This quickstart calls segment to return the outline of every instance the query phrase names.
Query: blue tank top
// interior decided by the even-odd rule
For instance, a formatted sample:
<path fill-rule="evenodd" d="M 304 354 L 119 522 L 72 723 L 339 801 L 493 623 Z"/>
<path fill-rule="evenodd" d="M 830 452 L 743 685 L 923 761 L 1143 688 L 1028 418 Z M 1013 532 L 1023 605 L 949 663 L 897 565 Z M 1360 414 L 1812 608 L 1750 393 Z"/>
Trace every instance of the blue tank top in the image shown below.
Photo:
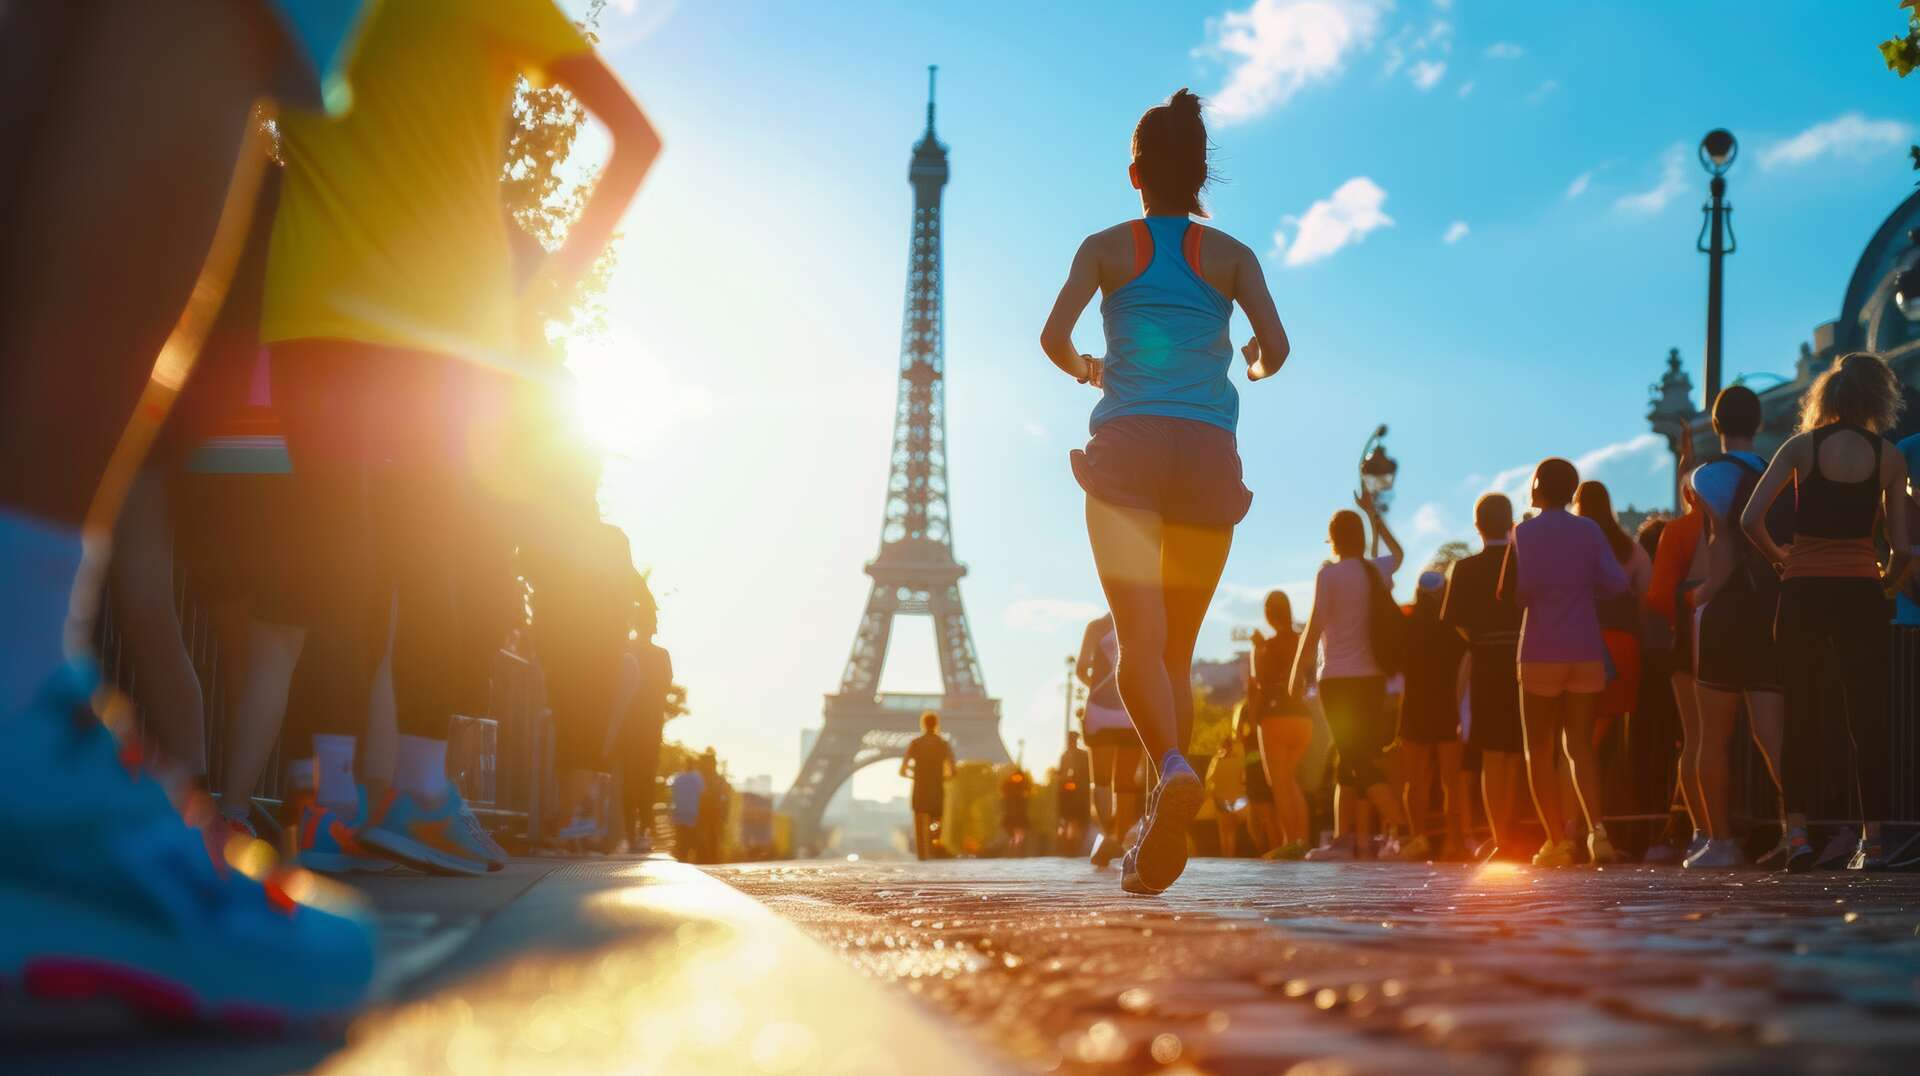
<path fill-rule="evenodd" d="M 1228 376 L 1232 351 L 1227 332 L 1232 303 L 1198 274 L 1188 257 L 1196 261 L 1200 228 L 1182 216 L 1149 216 L 1135 226 L 1136 262 L 1147 262 L 1137 276 L 1106 296 L 1101 306 L 1108 351 L 1104 359 L 1103 396 L 1092 412 L 1090 426 L 1094 431 L 1109 420 L 1127 415 L 1151 415 L 1200 421 L 1234 431 L 1237 425 L 1238 396 Z"/>

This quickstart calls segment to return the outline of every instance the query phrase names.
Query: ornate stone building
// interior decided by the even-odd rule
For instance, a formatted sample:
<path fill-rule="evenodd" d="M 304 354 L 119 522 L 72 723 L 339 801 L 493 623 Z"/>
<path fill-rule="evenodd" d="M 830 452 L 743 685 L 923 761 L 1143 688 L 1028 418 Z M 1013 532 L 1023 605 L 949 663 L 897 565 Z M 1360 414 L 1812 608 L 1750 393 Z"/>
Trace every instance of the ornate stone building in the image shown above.
<path fill-rule="evenodd" d="M 1865 248 L 1845 289 L 1837 319 L 1814 327 L 1811 342 L 1802 342 L 1792 378 L 1765 385 L 1752 384 L 1762 400 L 1764 424 L 1757 441 L 1760 452 L 1770 455 L 1793 432 L 1798 419 L 1801 398 L 1809 384 L 1839 356 L 1856 351 L 1874 351 L 1884 356 L 1907 387 L 1907 407 L 1894 438 L 1920 432 L 1920 191 L 1906 198 L 1878 229 Z M 1666 437 L 1677 458 L 1682 435 L 1692 438 L 1697 459 L 1718 451 L 1708 416 L 1692 397 L 1692 387 L 1676 349 L 1669 352 L 1664 376 L 1651 387 L 1648 420 L 1654 431 Z M 1908 302 L 1899 301 L 1900 281 L 1908 273 Z M 1752 377 L 1763 383 L 1775 375 L 1743 375 L 1736 383 Z"/>

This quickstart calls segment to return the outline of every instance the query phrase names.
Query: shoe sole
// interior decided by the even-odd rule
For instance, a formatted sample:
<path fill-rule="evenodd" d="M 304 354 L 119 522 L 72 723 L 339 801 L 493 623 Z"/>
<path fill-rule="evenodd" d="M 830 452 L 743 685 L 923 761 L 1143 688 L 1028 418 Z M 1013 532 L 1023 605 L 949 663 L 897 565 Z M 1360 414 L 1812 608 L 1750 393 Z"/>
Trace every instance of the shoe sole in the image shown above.
<path fill-rule="evenodd" d="M 168 1023 L 210 1026 L 251 1033 L 278 1032 L 297 1027 L 323 1028 L 343 1024 L 358 1009 L 365 997 L 365 984 L 334 999 L 317 998 L 312 978 L 287 978 L 284 967 L 244 969 L 237 976 L 227 954 L 210 953 L 204 944 L 45 894 L 0 889 L 0 921 L 16 924 L 58 920 L 62 935 L 76 942 L 60 953 L 33 952 L 30 946 L 40 938 L 32 931 L 15 931 L 0 940 L 0 984 L 14 986 L 34 1001 L 62 1006 L 107 1001 L 146 1018 Z M 274 1002 L 261 1000 L 276 984 L 296 984 L 292 995 Z M 153 967 L 175 968 L 176 974 L 157 973 Z M 137 956 L 145 966 L 129 962 Z"/>
<path fill-rule="evenodd" d="M 1188 860 L 1187 829 L 1203 805 L 1204 787 L 1196 776 L 1189 773 L 1163 783 L 1153 814 L 1152 823 L 1143 833 L 1135 854 L 1135 872 L 1123 879 L 1123 887 L 1130 892 L 1153 894 L 1161 892 L 1173 884 L 1183 872 Z M 1137 883 L 1138 888 L 1124 883 Z"/>
<path fill-rule="evenodd" d="M 429 873 L 454 876 L 480 876 L 489 872 L 486 861 L 451 854 L 391 831 L 375 829 L 360 833 L 358 842 L 369 849 L 377 851 L 407 866 Z"/>

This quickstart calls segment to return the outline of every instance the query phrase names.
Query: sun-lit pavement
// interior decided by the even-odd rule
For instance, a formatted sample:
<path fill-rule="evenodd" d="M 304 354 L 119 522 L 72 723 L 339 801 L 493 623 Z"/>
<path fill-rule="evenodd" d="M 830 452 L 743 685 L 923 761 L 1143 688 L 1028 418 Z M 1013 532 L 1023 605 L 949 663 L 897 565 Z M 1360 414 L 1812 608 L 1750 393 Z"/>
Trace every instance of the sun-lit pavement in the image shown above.
<path fill-rule="evenodd" d="M 1114 874 L 1062 859 L 929 863 L 803 863 L 719 868 L 713 873 L 787 917 L 870 977 L 892 983 L 1024 1067 L 1069 1072 L 1137 1072 L 1166 1068 L 1228 1073 L 1457 1072 L 1591 1073 L 1916 1071 L 1920 1042 L 1920 875 L 1797 875 L 1626 867 L 1602 871 L 1197 860 L 1175 890 L 1158 899 L 1122 895 Z"/>

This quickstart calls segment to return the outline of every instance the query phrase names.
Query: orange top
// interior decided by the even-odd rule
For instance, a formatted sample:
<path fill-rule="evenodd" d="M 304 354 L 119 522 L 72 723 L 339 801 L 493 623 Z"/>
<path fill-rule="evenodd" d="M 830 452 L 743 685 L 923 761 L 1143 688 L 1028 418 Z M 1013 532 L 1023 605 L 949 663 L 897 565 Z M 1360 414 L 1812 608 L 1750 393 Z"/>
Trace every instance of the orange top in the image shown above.
<path fill-rule="evenodd" d="M 1705 513 L 1696 507 L 1675 519 L 1671 520 L 1663 530 L 1658 543 L 1651 580 L 1644 601 L 1647 608 L 1663 617 L 1670 624 L 1676 623 L 1677 614 L 1676 603 L 1680 586 L 1686 579 L 1704 529 Z"/>

